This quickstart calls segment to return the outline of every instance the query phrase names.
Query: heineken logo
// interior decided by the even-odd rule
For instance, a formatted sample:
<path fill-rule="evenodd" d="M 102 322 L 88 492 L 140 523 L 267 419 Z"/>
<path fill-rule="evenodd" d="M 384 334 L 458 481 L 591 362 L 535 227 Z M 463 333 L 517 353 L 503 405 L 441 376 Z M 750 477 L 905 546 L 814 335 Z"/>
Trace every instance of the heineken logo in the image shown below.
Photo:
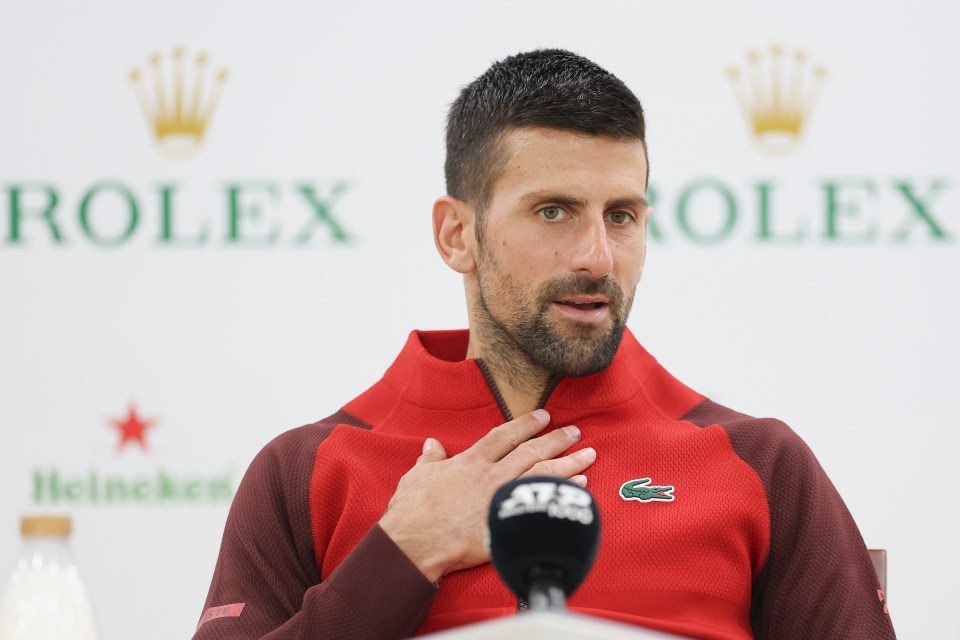
<path fill-rule="evenodd" d="M 147 442 L 145 437 L 147 429 L 154 426 L 156 421 L 151 419 L 141 419 L 138 414 L 135 404 L 131 404 L 125 417 L 121 419 L 111 419 L 109 424 L 118 430 L 119 440 L 118 447 L 118 451 L 122 450 L 129 444 L 138 444 L 144 451 L 148 450 Z"/>
<path fill-rule="evenodd" d="M 85 471 L 67 471 L 54 467 L 35 469 L 32 474 L 32 503 L 37 506 L 117 506 L 130 504 L 149 505 L 182 504 L 229 504 L 234 494 L 234 479 L 231 471 L 209 474 L 177 473 L 161 468 L 146 473 L 132 474 L 111 473 L 94 467 Z"/>
<path fill-rule="evenodd" d="M 623 484 L 620 489 L 620 496 L 624 501 L 635 500 L 642 502 L 673 502 L 675 497 L 673 494 L 674 486 L 670 485 L 664 486 L 650 485 L 652 479 L 650 477 L 628 481 Z"/>
<path fill-rule="evenodd" d="M 229 504 L 235 492 L 235 474 L 232 468 L 211 472 L 186 472 L 159 466 L 130 472 L 130 461 L 123 464 L 106 463 L 75 466 L 39 465 L 31 472 L 31 503 L 39 507 L 58 507 L 189 504 Z M 117 438 L 116 452 L 119 457 L 128 457 L 130 451 L 140 451 L 144 456 L 150 452 L 147 435 L 160 422 L 155 416 L 145 417 L 138 409 L 136 403 L 131 403 L 122 417 L 112 417 L 107 420 L 108 426 L 115 430 Z M 142 463 L 133 465 L 143 467 Z"/>

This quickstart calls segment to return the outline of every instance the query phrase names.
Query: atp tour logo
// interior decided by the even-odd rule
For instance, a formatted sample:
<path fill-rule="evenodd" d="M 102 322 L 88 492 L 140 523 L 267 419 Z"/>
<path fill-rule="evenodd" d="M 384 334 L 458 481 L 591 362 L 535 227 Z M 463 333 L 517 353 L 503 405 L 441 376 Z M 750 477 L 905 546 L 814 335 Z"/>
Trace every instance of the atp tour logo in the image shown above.
<path fill-rule="evenodd" d="M 497 516 L 500 521 L 516 516 L 537 513 L 545 513 L 552 518 L 568 520 L 586 525 L 592 524 L 594 517 L 591 509 L 592 499 L 589 493 L 577 487 L 551 482 L 533 482 L 516 486 L 511 493 L 510 497 L 502 502 Z"/>

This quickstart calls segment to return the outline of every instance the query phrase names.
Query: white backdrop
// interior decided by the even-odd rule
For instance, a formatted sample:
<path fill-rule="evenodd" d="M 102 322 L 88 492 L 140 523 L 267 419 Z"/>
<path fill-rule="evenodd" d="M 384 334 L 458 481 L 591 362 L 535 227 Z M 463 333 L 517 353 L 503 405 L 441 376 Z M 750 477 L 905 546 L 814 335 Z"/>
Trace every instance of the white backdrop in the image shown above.
<path fill-rule="evenodd" d="M 443 117 L 460 87 L 504 55 L 544 45 L 581 52 L 620 76 L 639 95 L 647 110 L 657 231 L 629 326 L 679 379 L 739 411 L 785 419 L 809 442 L 846 500 L 869 546 L 889 549 L 889 605 L 900 638 L 959 638 L 960 508 L 951 488 L 960 442 L 955 402 L 960 354 L 960 190 L 957 3 L 716 2 L 507 2 L 460 7 L 443 2 L 372 3 L 0 2 L 0 412 L 0 569 L 12 566 L 19 513 L 55 509 L 75 515 L 75 544 L 106 640 L 190 638 L 209 584 L 231 492 L 254 453 L 276 433 L 326 416 L 379 377 L 412 329 L 465 326 L 462 286 L 434 254 L 428 219 L 432 200 L 442 193 Z M 753 140 L 727 74 L 756 49 L 766 61 L 773 43 L 808 53 L 807 72 L 820 65 L 827 70 L 795 150 L 770 155 Z M 203 100 L 209 100 L 219 68 L 228 74 L 195 154 L 174 159 L 155 141 L 129 76 L 134 69 L 153 88 L 148 58 L 157 51 L 167 72 L 176 46 L 186 51 L 185 93 L 191 97 L 193 60 L 200 51 L 209 55 Z M 146 421 L 143 444 L 120 435 L 131 407 Z M 336 239 L 330 219 L 348 238 Z"/>

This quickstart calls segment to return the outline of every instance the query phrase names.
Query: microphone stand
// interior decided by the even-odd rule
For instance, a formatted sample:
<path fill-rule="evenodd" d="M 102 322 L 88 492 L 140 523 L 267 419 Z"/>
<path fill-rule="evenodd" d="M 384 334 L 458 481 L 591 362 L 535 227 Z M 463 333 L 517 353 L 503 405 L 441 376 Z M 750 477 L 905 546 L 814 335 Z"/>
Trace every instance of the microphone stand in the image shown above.
<path fill-rule="evenodd" d="M 530 584 L 528 595 L 529 611 L 565 611 L 566 594 L 561 586 L 563 582 L 563 575 L 561 570 L 554 568 L 549 568 L 538 566 L 531 568 L 528 577 Z"/>

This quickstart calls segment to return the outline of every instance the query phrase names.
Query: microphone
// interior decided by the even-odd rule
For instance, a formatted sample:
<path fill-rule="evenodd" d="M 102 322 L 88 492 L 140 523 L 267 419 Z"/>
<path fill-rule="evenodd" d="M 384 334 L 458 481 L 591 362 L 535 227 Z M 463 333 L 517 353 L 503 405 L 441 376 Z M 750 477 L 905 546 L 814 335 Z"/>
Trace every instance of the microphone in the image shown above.
<path fill-rule="evenodd" d="M 507 483 L 494 493 L 488 516 L 488 537 L 492 563 L 508 587 L 520 598 L 528 601 L 532 610 L 563 610 L 567 599 L 580 585 L 593 565 L 599 545 L 600 526 L 598 509 L 591 494 L 574 483 L 562 479 L 547 477 L 529 477 Z"/>

